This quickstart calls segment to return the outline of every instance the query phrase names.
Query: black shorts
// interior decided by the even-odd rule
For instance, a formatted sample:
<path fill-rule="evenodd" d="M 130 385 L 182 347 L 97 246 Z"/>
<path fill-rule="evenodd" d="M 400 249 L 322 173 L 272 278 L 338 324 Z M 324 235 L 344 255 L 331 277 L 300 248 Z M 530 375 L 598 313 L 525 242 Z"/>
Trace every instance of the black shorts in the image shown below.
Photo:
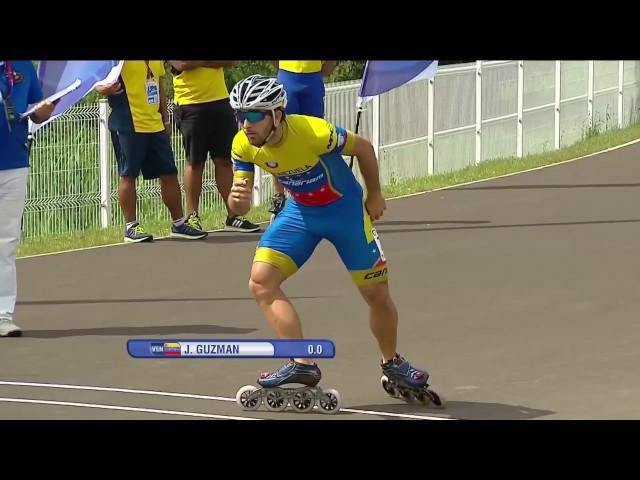
<path fill-rule="evenodd" d="M 188 162 L 202 163 L 206 161 L 208 153 L 212 159 L 219 158 L 230 159 L 232 141 L 238 130 L 237 122 L 228 98 L 212 102 L 177 106 L 174 110 L 174 117 L 177 125 L 183 136 L 183 144 Z"/>
<path fill-rule="evenodd" d="M 128 131 L 112 131 L 111 136 L 117 162 L 119 176 L 136 177 L 142 172 L 144 179 L 153 179 L 167 175 L 178 174 L 171 144 L 168 136 L 165 131 L 154 133 L 139 133 Z"/>

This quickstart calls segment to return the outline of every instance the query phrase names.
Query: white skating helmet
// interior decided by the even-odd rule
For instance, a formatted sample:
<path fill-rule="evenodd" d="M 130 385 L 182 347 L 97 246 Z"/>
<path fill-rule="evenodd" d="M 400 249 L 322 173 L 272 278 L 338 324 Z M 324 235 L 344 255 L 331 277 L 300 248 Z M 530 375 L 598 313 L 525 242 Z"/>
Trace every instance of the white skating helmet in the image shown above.
<path fill-rule="evenodd" d="M 235 110 L 266 110 L 271 111 L 280 108 L 285 109 L 287 102 L 287 96 L 283 86 L 275 78 L 258 75 L 253 75 L 242 80 L 235 85 L 230 93 L 230 101 L 231 107 Z"/>

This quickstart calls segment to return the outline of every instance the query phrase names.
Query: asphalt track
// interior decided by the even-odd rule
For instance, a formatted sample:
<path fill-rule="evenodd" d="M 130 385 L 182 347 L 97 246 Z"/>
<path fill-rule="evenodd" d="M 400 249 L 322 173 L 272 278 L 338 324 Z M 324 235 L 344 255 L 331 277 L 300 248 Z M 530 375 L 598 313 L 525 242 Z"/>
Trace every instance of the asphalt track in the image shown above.
<path fill-rule="evenodd" d="M 23 338 L 0 339 L 0 419 L 387 419 L 640 419 L 640 288 L 638 269 L 640 254 L 640 142 L 609 152 L 552 167 L 387 202 L 388 210 L 377 226 L 390 267 L 391 290 L 400 312 L 399 351 L 414 363 L 430 370 L 433 385 L 449 399 L 446 410 L 434 410 L 390 398 L 381 390 L 376 345 L 368 329 L 367 311 L 331 245 L 323 242 L 309 262 L 284 286 L 302 316 L 306 337 L 331 338 L 337 346 L 337 358 L 321 361 L 324 387 L 341 391 L 344 411 L 337 415 L 258 412 L 242 412 L 232 400 L 238 387 L 254 382 L 258 371 L 278 366 L 282 360 L 198 359 L 135 360 L 126 353 L 127 338 L 270 338 L 272 334 L 247 289 L 247 277 L 258 234 L 213 233 L 203 242 L 163 240 L 151 244 L 123 245 L 18 260 L 19 292 L 16 321 L 25 330 Z"/>

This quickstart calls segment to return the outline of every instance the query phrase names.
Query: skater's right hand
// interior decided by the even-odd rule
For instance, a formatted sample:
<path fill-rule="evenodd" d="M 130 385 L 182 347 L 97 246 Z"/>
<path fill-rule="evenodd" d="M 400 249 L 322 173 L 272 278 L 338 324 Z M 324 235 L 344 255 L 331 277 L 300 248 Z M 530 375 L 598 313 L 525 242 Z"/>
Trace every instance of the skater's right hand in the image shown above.
<path fill-rule="evenodd" d="M 233 184 L 230 190 L 227 202 L 228 207 L 231 213 L 242 216 L 247 214 L 251 208 L 252 203 L 253 177 L 245 177 L 238 175 L 234 175 Z"/>
<path fill-rule="evenodd" d="M 234 181 L 233 185 L 231 189 L 231 198 L 236 201 L 241 202 L 246 202 L 251 200 L 251 189 L 248 185 L 248 179 L 245 178 L 239 181 Z"/>

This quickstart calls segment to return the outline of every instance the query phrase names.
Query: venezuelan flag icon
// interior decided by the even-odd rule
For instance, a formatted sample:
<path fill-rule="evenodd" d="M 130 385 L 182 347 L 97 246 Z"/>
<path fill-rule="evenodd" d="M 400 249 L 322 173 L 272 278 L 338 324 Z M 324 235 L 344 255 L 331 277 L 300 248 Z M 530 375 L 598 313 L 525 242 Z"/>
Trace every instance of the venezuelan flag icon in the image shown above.
<path fill-rule="evenodd" d="M 181 344 L 179 343 L 173 343 L 165 342 L 164 345 L 164 355 L 169 355 L 180 356 L 181 354 Z"/>

